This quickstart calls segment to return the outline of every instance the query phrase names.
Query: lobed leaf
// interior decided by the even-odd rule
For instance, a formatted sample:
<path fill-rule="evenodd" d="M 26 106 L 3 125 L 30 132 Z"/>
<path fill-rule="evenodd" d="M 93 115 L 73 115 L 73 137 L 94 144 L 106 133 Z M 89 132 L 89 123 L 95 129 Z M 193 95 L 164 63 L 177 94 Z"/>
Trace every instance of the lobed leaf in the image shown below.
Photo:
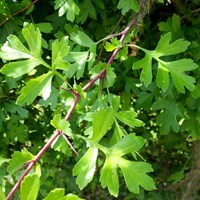
<path fill-rule="evenodd" d="M 52 72 L 48 72 L 48 73 L 42 75 L 27 82 L 26 84 L 27 85 L 23 87 L 20 92 L 21 93 L 19 97 L 17 99 L 17 103 L 19 104 L 23 104 L 27 103 L 27 105 L 31 104 L 35 99 L 41 93 L 42 96 L 45 101 L 50 95 L 51 89 L 51 81 L 53 77 L 53 73 Z"/>
<path fill-rule="evenodd" d="M 76 164 L 73 169 L 73 175 L 76 176 L 77 176 L 76 181 L 76 182 L 80 189 L 82 189 L 89 183 L 90 183 L 93 178 L 94 172 L 95 172 L 97 156 L 98 154 L 98 148 L 94 147 L 90 147 L 85 154 Z"/>
<path fill-rule="evenodd" d="M 134 133 L 130 133 L 132 134 L 127 135 L 121 140 L 116 144 L 110 148 L 110 152 L 112 155 L 120 157 L 129 153 L 135 153 L 135 151 L 139 150 L 144 145 L 145 141 L 142 137 L 137 136 L 136 137 Z"/>
<path fill-rule="evenodd" d="M 111 195 L 117 197 L 119 192 L 119 181 L 117 171 L 117 162 L 114 157 L 110 157 L 108 156 L 107 155 L 106 160 L 102 168 L 100 177 L 100 181 L 103 188 L 107 187 Z"/>
<path fill-rule="evenodd" d="M 69 52 L 70 46 L 68 46 L 68 36 L 65 36 L 67 37 L 63 37 L 60 41 L 58 39 L 53 42 L 52 45 L 52 68 L 55 69 L 67 70 L 68 69 L 70 65 L 67 61 L 63 59 Z"/>
<path fill-rule="evenodd" d="M 17 170 L 23 166 L 26 162 L 31 160 L 32 158 L 33 160 L 33 155 L 29 152 L 28 151 L 28 150 L 24 148 L 22 151 L 22 152 L 17 151 L 16 150 L 12 156 L 12 159 L 9 161 L 9 165 L 7 169 L 10 175 L 14 173 Z"/>
<path fill-rule="evenodd" d="M 123 16 L 124 14 L 125 16 L 125 12 L 126 13 L 130 10 L 132 9 L 133 10 L 136 12 L 138 12 L 139 8 L 139 6 L 137 2 L 137 0 L 119 0 L 117 7 L 117 8 L 121 10 Z"/>
<path fill-rule="evenodd" d="M 120 168 L 121 169 L 127 186 L 129 190 L 130 191 L 134 193 L 139 194 L 139 186 L 143 187 L 146 190 L 152 190 L 156 189 L 156 187 L 152 178 L 145 173 L 148 173 L 153 171 L 153 170 L 150 164 L 149 164 L 145 162 L 135 162 L 126 160 L 122 158 L 121 158 L 119 159 L 118 160 L 118 164 Z"/>

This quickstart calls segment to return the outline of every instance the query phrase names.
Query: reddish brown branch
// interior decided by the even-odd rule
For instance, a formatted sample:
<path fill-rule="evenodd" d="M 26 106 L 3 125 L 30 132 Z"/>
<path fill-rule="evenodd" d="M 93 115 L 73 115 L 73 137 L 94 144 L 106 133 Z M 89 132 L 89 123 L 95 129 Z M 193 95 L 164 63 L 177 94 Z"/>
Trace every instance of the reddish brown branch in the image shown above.
<path fill-rule="evenodd" d="M 4 24 L 14 16 L 22 12 L 23 12 L 28 9 L 38 1 L 40 0 L 34 0 L 32 3 L 18 11 L 12 14 L 11 15 L 11 16 L 7 18 L 3 21 L 0 23 L 0 27 L 1 26 Z"/>

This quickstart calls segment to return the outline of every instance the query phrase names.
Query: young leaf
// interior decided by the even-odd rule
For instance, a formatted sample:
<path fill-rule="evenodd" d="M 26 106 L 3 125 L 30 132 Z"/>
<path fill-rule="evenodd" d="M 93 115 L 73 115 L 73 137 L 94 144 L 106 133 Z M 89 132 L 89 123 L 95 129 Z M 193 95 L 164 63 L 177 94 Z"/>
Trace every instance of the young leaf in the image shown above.
<path fill-rule="evenodd" d="M 12 156 L 12 158 L 9 163 L 9 165 L 7 169 L 10 175 L 23 166 L 23 164 L 27 163 L 26 162 L 31 160 L 32 158 L 33 160 L 33 155 L 30 153 L 29 153 L 27 149 L 23 149 L 22 152 L 17 151 L 16 150 Z"/>
<path fill-rule="evenodd" d="M 118 196 L 119 188 L 119 181 L 117 171 L 117 159 L 116 159 L 113 157 L 106 156 L 106 160 L 101 171 L 100 181 L 103 188 L 108 187 L 110 194 L 116 197 Z"/>
<path fill-rule="evenodd" d="M 37 198 L 38 193 L 40 185 L 40 180 L 38 175 L 36 174 L 30 174 L 32 175 L 27 175 L 24 179 L 21 184 L 20 191 L 20 199 L 23 200 L 36 200 Z"/>
<path fill-rule="evenodd" d="M 138 127 L 144 125 L 144 124 L 141 120 L 134 118 L 138 115 L 133 111 L 129 110 L 130 111 L 123 111 L 116 113 L 115 112 L 115 117 L 122 122 L 131 127 Z"/>
<path fill-rule="evenodd" d="M 65 192 L 66 191 L 62 188 L 57 188 L 55 189 L 50 191 L 50 193 L 48 193 L 48 195 L 42 200 L 51 200 L 56 199 L 54 200 L 59 199 L 57 200 L 61 199 L 59 200 L 63 199 Z"/>
<path fill-rule="evenodd" d="M 52 45 L 52 68 L 55 69 L 67 70 L 69 68 L 70 64 L 66 61 L 63 59 L 69 52 L 70 46 L 68 46 L 68 37 L 66 37 L 68 36 L 64 37 L 59 41 L 58 39 L 53 42 Z"/>
<path fill-rule="evenodd" d="M 63 132 L 67 135 L 71 137 L 72 135 L 72 131 L 71 131 L 69 122 L 62 118 L 60 114 L 58 114 L 54 116 L 53 120 L 51 120 L 50 124 L 56 128 L 57 129 L 62 130 L 62 132 Z"/>
<path fill-rule="evenodd" d="M 118 159 L 118 164 L 119 166 L 122 171 L 126 184 L 129 190 L 130 191 L 134 193 L 139 194 L 139 186 L 143 187 L 146 190 L 152 190 L 156 189 L 153 179 L 145 173 L 148 173 L 153 171 L 153 170 L 150 164 L 149 164 L 145 162 L 135 162 L 126 160 L 122 158 Z"/>
<path fill-rule="evenodd" d="M 31 104 L 35 99 L 41 93 L 42 96 L 45 101 L 50 95 L 51 89 L 51 81 L 53 77 L 53 73 L 52 72 L 48 72 L 48 73 L 42 75 L 27 82 L 26 85 L 27 86 L 24 86 L 20 92 L 21 93 L 19 97 L 17 98 L 17 102 L 18 104 L 22 104 L 27 103 L 27 105 Z"/>
<path fill-rule="evenodd" d="M 109 52 L 110 52 L 114 50 L 120 46 L 121 45 L 120 41 L 116 38 L 113 38 L 109 41 L 111 42 L 106 42 L 105 46 L 104 47 L 108 53 Z"/>
<path fill-rule="evenodd" d="M 89 183 L 90 183 L 93 178 L 94 173 L 95 171 L 96 165 L 96 161 L 98 153 L 98 148 L 92 147 L 90 147 L 85 154 L 76 164 L 73 169 L 73 175 L 76 176 L 77 176 L 76 181 L 76 182 L 81 190 L 82 189 Z"/>
<path fill-rule="evenodd" d="M 92 117 L 93 119 L 92 124 L 93 122 L 93 134 L 91 140 L 95 142 L 99 142 L 101 140 L 108 130 L 110 130 L 112 125 L 114 122 L 114 114 L 112 109 L 111 108 L 107 108 L 93 113 Z"/>
<path fill-rule="evenodd" d="M 122 15 L 126 15 L 124 14 L 126 13 L 130 10 L 132 9 L 133 10 L 136 12 L 138 12 L 139 7 L 137 1 L 138 0 L 119 0 L 119 2 L 117 6 L 118 9 L 121 9 Z"/>

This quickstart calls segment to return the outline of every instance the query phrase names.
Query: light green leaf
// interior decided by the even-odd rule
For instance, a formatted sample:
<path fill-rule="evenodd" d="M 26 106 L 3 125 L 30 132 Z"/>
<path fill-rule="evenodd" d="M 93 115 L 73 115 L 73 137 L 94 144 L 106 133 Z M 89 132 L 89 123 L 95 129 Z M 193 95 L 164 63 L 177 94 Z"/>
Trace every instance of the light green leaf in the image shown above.
<path fill-rule="evenodd" d="M 36 200 L 37 198 L 38 193 L 40 185 L 40 180 L 38 175 L 36 174 L 30 174 L 32 175 L 27 175 L 24 179 L 21 184 L 20 191 L 20 200 Z"/>
<path fill-rule="evenodd" d="M 112 125 L 114 122 L 114 114 L 112 109 L 111 108 L 107 108 L 96 112 L 94 112 L 92 116 L 93 120 L 92 122 L 93 126 L 93 134 L 91 140 L 95 142 L 99 142 L 103 137 L 106 133 L 107 131 L 111 129 Z"/>
<path fill-rule="evenodd" d="M 163 89 L 162 90 L 165 92 L 168 88 L 169 84 L 169 70 L 162 64 L 164 63 L 159 62 L 157 73 L 156 81 L 159 87 Z"/>
<path fill-rule="evenodd" d="M 42 39 L 40 31 L 37 27 L 37 29 L 34 28 L 33 24 L 29 24 L 27 25 L 22 29 L 22 33 L 24 37 L 28 44 L 30 51 L 31 55 L 37 58 L 40 58 L 41 54 L 41 45 Z"/>
<path fill-rule="evenodd" d="M 71 194 L 66 195 L 65 198 L 64 196 L 62 200 L 85 200 L 81 198 L 80 199 L 77 195 Z"/>
<path fill-rule="evenodd" d="M 2 200 L 6 200 L 6 195 L 3 193 L 1 187 L 0 190 L 0 199 Z"/>
<path fill-rule="evenodd" d="M 161 37 L 159 41 L 155 50 L 154 50 L 152 55 L 157 58 L 163 56 L 174 55 L 183 52 L 187 49 L 190 44 L 190 42 L 186 41 L 182 38 L 177 40 L 170 44 L 169 44 L 171 40 L 171 33 L 169 32 Z"/>
<path fill-rule="evenodd" d="M 24 86 L 20 92 L 21 93 L 19 97 L 17 98 L 17 102 L 18 104 L 22 104 L 27 103 L 27 105 L 31 104 L 35 99 L 41 93 L 42 96 L 45 101 L 50 95 L 51 89 L 51 82 L 53 75 L 52 71 L 47 73 L 42 75 L 27 82 L 26 85 L 27 86 Z"/>
<path fill-rule="evenodd" d="M 70 46 L 68 46 L 68 36 L 65 36 L 67 37 L 63 37 L 60 41 L 58 39 L 53 42 L 52 45 L 52 67 L 55 69 L 67 70 L 69 68 L 70 64 L 66 61 L 63 59 L 69 52 Z"/>
<path fill-rule="evenodd" d="M 64 1 L 66 0 L 56 0 L 55 9 L 58 9 L 59 8 L 58 14 L 60 15 L 58 16 L 63 16 L 66 12 L 66 17 L 69 21 L 73 22 L 75 20 L 75 16 L 78 15 L 79 15 L 80 10 L 77 4 L 72 0 Z"/>
<path fill-rule="evenodd" d="M 80 79 L 83 75 L 85 70 L 85 66 L 88 58 L 88 54 L 89 52 L 87 51 L 83 51 L 85 52 L 70 52 L 70 55 L 72 59 L 75 63 L 75 64 L 74 68 L 76 65 L 76 75 L 77 79 Z"/>
<path fill-rule="evenodd" d="M 119 0 L 119 2 L 117 6 L 117 8 L 121 10 L 123 16 L 124 14 L 125 16 L 125 12 L 126 13 L 130 10 L 132 9 L 133 10 L 136 12 L 138 12 L 139 7 L 137 1 L 138 0 Z"/>
<path fill-rule="evenodd" d="M 64 196 L 65 192 L 66 191 L 62 188 L 57 188 L 55 189 L 50 191 L 48 194 L 43 200 L 62 200 Z"/>
<path fill-rule="evenodd" d="M 28 152 L 28 150 L 24 148 L 22 151 L 22 152 L 17 151 L 16 150 L 12 156 L 12 158 L 9 162 L 9 165 L 7 169 L 10 175 L 23 166 L 26 162 L 31 160 L 33 159 L 33 155 L 32 154 Z"/>
<path fill-rule="evenodd" d="M 50 124 L 56 128 L 56 129 L 61 130 L 67 135 L 71 137 L 72 135 L 72 131 L 71 131 L 69 122 L 62 118 L 60 114 L 58 114 L 54 116 L 53 119 L 54 120 L 51 120 Z"/>
<path fill-rule="evenodd" d="M 121 46 L 121 45 L 120 41 L 116 38 L 113 38 L 109 41 L 111 42 L 106 42 L 105 46 L 103 47 L 105 48 L 107 52 L 111 52 L 120 46 Z"/>
<path fill-rule="evenodd" d="M 177 89 L 178 90 L 183 93 L 185 92 L 185 87 L 189 90 L 191 91 L 195 89 L 194 82 L 195 84 L 195 80 L 194 78 L 190 76 L 185 74 L 185 71 L 190 71 L 196 69 L 198 66 L 190 59 L 183 59 L 175 61 L 169 62 L 164 61 L 159 57 L 173 55 L 185 51 L 188 47 L 190 43 L 182 38 L 170 43 L 171 39 L 171 33 L 168 33 L 161 37 L 155 50 L 154 51 L 150 51 L 139 47 L 138 48 L 145 52 L 145 57 L 133 64 L 132 68 L 134 69 L 138 69 L 143 68 L 140 76 L 140 80 L 143 82 L 146 87 L 152 82 L 152 58 L 154 58 L 158 63 L 158 69 L 157 76 L 156 80 L 159 87 L 161 87 L 163 91 L 167 91 L 169 84 L 169 71 L 172 76 L 172 78 Z"/>
<path fill-rule="evenodd" d="M 138 127 L 144 125 L 144 123 L 140 120 L 136 119 L 137 113 L 133 111 L 129 110 L 130 111 L 121 111 L 117 113 L 115 113 L 115 117 L 122 122 L 131 127 Z"/>
<path fill-rule="evenodd" d="M 88 35 L 81 31 L 76 32 L 78 33 L 71 33 L 71 35 L 70 35 L 72 40 L 76 43 L 80 45 L 85 47 L 89 47 L 89 48 L 95 45 L 96 47 L 96 43 L 92 41 L 90 37 Z"/>
<path fill-rule="evenodd" d="M 117 162 L 118 156 L 116 159 L 113 155 L 112 157 L 107 156 L 106 159 L 106 160 L 101 171 L 100 180 L 101 184 L 103 188 L 108 187 L 110 194 L 116 197 L 118 196 L 119 190 L 119 181 L 117 171 Z"/>
<path fill-rule="evenodd" d="M 118 160 L 118 164 L 119 166 L 122 171 L 126 184 L 129 190 L 130 191 L 134 193 L 139 194 L 139 186 L 143 187 L 146 190 L 152 190 L 156 189 L 153 179 L 145 173 L 152 172 L 153 170 L 151 166 L 151 165 L 145 162 L 135 162 L 126 160 L 122 158 L 121 158 L 119 159 Z"/>
<path fill-rule="evenodd" d="M 89 183 L 90 183 L 93 178 L 94 173 L 95 171 L 96 165 L 96 161 L 98 153 L 98 148 L 92 147 L 90 147 L 85 154 L 76 164 L 73 169 L 73 175 L 76 176 L 77 176 L 76 181 L 76 182 L 81 190 L 82 189 Z"/>
<path fill-rule="evenodd" d="M 10 159 L 4 158 L 0 156 L 0 168 L 2 164 L 7 163 L 11 160 Z"/>
<path fill-rule="evenodd" d="M 138 61 L 134 63 L 132 68 L 134 69 L 138 69 L 143 68 L 141 74 L 140 78 L 141 82 L 144 82 L 144 85 L 147 87 L 152 81 L 152 58 L 151 54 L 147 51 L 145 51 L 145 57 Z"/>
<path fill-rule="evenodd" d="M 12 62 L 5 64 L 1 70 L 0 69 L 1 73 L 8 75 L 6 76 L 9 76 L 15 78 L 17 78 L 27 73 L 28 73 L 37 66 L 41 64 L 41 63 L 38 59 L 34 59 L 35 58 L 31 59 L 21 61 L 13 62 Z"/>
<path fill-rule="evenodd" d="M 136 137 L 134 133 L 130 133 L 132 134 L 127 135 L 121 140 L 116 144 L 110 148 L 110 152 L 112 155 L 120 157 L 129 153 L 135 153 L 135 151 L 139 150 L 144 145 L 145 141 L 142 137 L 137 136 Z"/>
<path fill-rule="evenodd" d="M 22 33 L 28 45 L 30 50 L 27 49 L 16 36 L 12 35 L 9 35 L 7 39 L 8 40 L 2 47 L 0 53 L 0 57 L 3 59 L 13 61 L 11 60 L 26 59 L 28 60 L 16 61 L 8 63 L 1 69 L 1 73 L 8 75 L 6 76 L 11 76 L 15 78 L 22 76 L 24 74 L 28 73 L 32 70 L 37 66 L 41 64 L 45 65 L 44 64 L 44 62 L 41 58 L 41 35 L 39 29 L 35 29 L 33 25 L 32 24 L 28 24 L 22 29 Z"/>
<path fill-rule="evenodd" d="M 177 89 L 178 90 L 183 93 L 185 93 L 185 86 L 188 90 L 193 91 L 195 88 L 195 84 L 194 86 L 195 80 L 194 78 L 190 76 L 185 74 L 185 71 L 189 71 L 198 68 L 198 65 L 193 62 L 193 60 L 189 59 L 182 59 L 180 60 L 175 61 L 171 62 L 168 62 L 166 65 L 167 68 L 170 72 L 172 76 L 172 78 Z"/>

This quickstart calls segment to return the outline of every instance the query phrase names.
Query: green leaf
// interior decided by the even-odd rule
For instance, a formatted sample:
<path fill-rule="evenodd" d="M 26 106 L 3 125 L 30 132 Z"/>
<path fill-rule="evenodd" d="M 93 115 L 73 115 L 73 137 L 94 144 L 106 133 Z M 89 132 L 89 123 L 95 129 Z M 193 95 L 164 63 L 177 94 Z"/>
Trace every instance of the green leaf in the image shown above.
<path fill-rule="evenodd" d="M 153 170 L 150 164 L 149 164 L 145 162 L 135 162 L 126 160 L 122 158 L 121 157 L 118 161 L 118 164 L 120 168 L 121 169 L 127 186 L 129 190 L 130 191 L 134 193 L 139 194 L 139 186 L 143 187 L 146 190 L 152 190 L 156 189 L 153 179 L 145 173 L 148 173 L 153 171 Z"/>
<path fill-rule="evenodd" d="M 41 94 L 41 95 L 45 101 L 50 95 L 51 89 L 51 82 L 53 77 L 53 73 L 52 72 L 48 72 L 48 73 L 42 75 L 27 82 L 26 84 L 27 85 L 23 87 L 20 92 L 21 93 L 19 97 L 17 98 L 17 102 L 18 104 L 22 104 L 27 103 L 27 105 L 31 104 L 34 101 L 37 96 Z"/>
<path fill-rule="evenodd" d="M 117 6 L 117 8 L 121 10 L 123 16 L 124 14 L 125 16 L 125 12 L 126 13 L 130 10 L 132 9 L 133 10 L 136 12 L 138 12 L 139 8 L 137 1 L 138 0 L 119 0 L 119 2 Z"/>
<path fill-rule="evenodd" d="M 52 68 L 56 69 L 67 70 L 69 68 L 70 64 L 66 61 L 63 59 L 69 52 L 70 46 L 68 46 L 68 36 L 65 36 L 67 37 L 63 37 L 60 41 L 58 39 L 53 42 L 52 45 Z"/>
<path fill-rule="evenodd" d="M 186 41 L 182 38 L 175 41 L 170 44 L 169 44 L 171 40 L 171 33 L 169 32 L 161 37 L 158 43 L 156 48 L 153 52 L 152 55 L 154 58 L 158 58 L 162 56 L 174 55 L 185 51 L 188 47 L 190 44 L 190 42 Z"/>
<path fill-rule="evenodd" d="M 172 76 L 172 78 L 177 89 L 179 91 L 183 93 L 185 93 L 185 86 L 188 90 L 193 91 L 195 88 L 195 84 L 194 86 L 195 80 L 194 78 L 190 76 L 185 74 L 186 71 L 194 70 L 194 69 L 198 68 L 198 65 L 193 62 L 193 60 L 189 59 L 182 59 L 180 60 L 175 61 L 171 62 L 168 62 L 166 65 L 167 68 L 170 72 Z"/>
<path fill-rule="evenodd" d="M 80 79 L 83 75 L 85 70 L 85 66 L 88 58 L 88 53 L 90 52 L 86 51 L 83 51 L 85 52 L 70 52 L 70 56 L 75 63 L 75 64 L 72 66 L 76 68 L 76 75 L 77 79 Z"/>
<path fill-rule="evenodd" d="M 95 142 L 99 142 L 103 137 L 106 133 L 107 131 L 111 129 L 112 125 L 114 122 L 114 114 L 112 109 L 111 108 L 107 108 L 96 112 L 94 112 L 92 116 L 93 120 L 92 122 L 93 126 L 93 134 L 91 140 Z"/>
<path fill-rule="evenodd" d="M 137 115 L 137 113 L 133 111 L 129 110 L 130 111 L 121 111 L 117 113 L 115 113 L 115 117 L 122 122 L 131 127 L 138 127 L 144 125 L 144 123 L 142 121 L 135 118 Z"/>
<path fill-rule="evenodd" d="M 88 17 L 90 17 L 95 20 L 97 19 L 97 16 L 96 11 L 91 0 L 83 0 L 85 1 L 80 1 L 79 4 L 81 15 L 80 14 L 77 18 L 77 22 L 79 23 L 79 21 L 82 25 L 85 22 Z M 93 2 L 96 3 L 96 2 L 97 1 Z M 88 8 L 90 9 L 87 9 Z"/>
<path fill-rule="evenodd" d="M 34 24 L 37 29 L 38 27 L 40 31 L 46 33 L 51 33 L 51 32 L 53 29 L 53 27 L 51 23 L 45 23 L 47 22 L 43 23 L 40 23 Z"/>
<path fill-rule="evenodd" d="M 178 116 L 182 116 L 182 113 L 180 109 L 178 104 L 174 101 L 166 99 L 162 99 L 160 98 L 152 105 L 153 110 L 161 110 L 161 111 L 157 118 L 157 122 L 161 127 L 161 134 L 165 134 L 169 133 L 170 129 L 171 129 L 176 132 L 180 131 L 179 130 L 179 126 L 177 118 Z"/>
<path fill-rule="evenodd" d="M 0 168 L 1 166 L 1 165 L 10 161 L 10 159 L 4 158 L 0 156 Z"/>
<path fill-rule="evenodd" d="M 77 195 L 71 194 L 66 195 L 65 198 L 64 196 L 62 200 L 85 200 L 81 198 L 80 199 Z"/>
<path fill-rule="evenodd" d="M 3 193 L 1 187 L 0 190 L 0 199 L 2 200 L 6 200 L 6 195 Z"/>
<path fill-rule="evenodd" d="M 116 75 L 114 71 L 114 68 L 107 64 L 102 62 L 100 62 L 92 68 L 89 72 L 92 76 L 90 77 L 92 78 L 96 77 L 105 67 L 106 69 L 106 80 L 104 88 L 105 87 L 109 87 L 113 86 L 114 82 L 115 84 Z M 100 83 L 100 81 L 95 81 L 97 82 L 95 83 L 99 85 Z"/>
<path fill-rule="evenodd" d="M 139 150 L 144 145 L 145 141 L 142 137 L 137 136 L 136 137 L 134 133 L 130 133 L 132 134 L 127 135 L 121 140 L 116 144 L 110 148 L 110 152 L 112 155 L 120 157 L 129 153 L 135 153 L 135 151 Z"/>
<path fill-rule="evenodd" d="M 117 171 L 117 159 L 115 157 L 111 157 L 107 156 L 106 159 L 106 160 L 101 171 L 100 180 L 101 184 L 103 188 L 108 187 L 110 194 L 116 197 L 118 196 L 119 190 L 119 181 Z"/>
<path fill-rule="evenodd" d="M 40 31 L 38 28 L 36 30 L 33 24 L 29 24 L 27 25 L 22 29 L 22 33 L 25 39 L 28 44 L 30 51 L 31 55 L 37 58 L 40 58 L 41 54 L 41 45 L 42 39 Z"/>
<path fill-rule="evenodd" d="M 61 130 L 67 135 L 71 137 L 72 135 L 72 131 L 71 131 L 69 122 L 62 118 L 61 114 L 56 114 L 53 118 L 53 120 L 51 120 L 50 124 L 56 128 L 56 129 Z"/>
<path fill-rule="evenodd" d="M 24 74 L 28 73 L 32 70 L 37 66 L 41 64 L 43 64 L 43 60 L 41 58 L 41 35 L 39 29 L 35 29 L 33 25 L 29 24 L 30 25 L 26 25 L 22 30 L 22 33 L 28 45 L 30 50 L 27 49 L 15 35 L 9 35 L 7 39 L 8 40 L 2 47 L 0 52 L 0 56 L 2 59 L 9 60 L 28 59 L 26 60 L 20 61 L 16 61 L 8 63 L 1 69 L 1 73 L 8 75 L 6 76 L 11 76 L 15 78 L 22 76 Z"/>
<path fill-rule="evenodd" d="M 9 165 L 7 169 L 10 175 L 14 173 L 17 170 L 23 166 L 26 162 L 31 160 L 33 159 L 33 155 L 32 154 L 28 152 L 28 150 L 24 148 L 22 151 L 22 152 L 17 151 L 16 150 L 12 156 L 12 158 L 9 162 Z"/>
<path fill-rule="evenodd" d="M 92 147 L 90 147 L 85 154 L 76 164 L 73 169 L 73 175 L 76 176 L 77 176 L 76 181 L 76 182 L 81 190 L 82 189 L 89 183 L 90 183 L 93 178 L 94 172 L 95 172 L 97 156 L 98 154 L 98 148 Z"/>
<path fill-rule="evenodd" d="M 71 35 L 70 35 L 72 40 L 76 43 L 80 45 L 85 47 L 89 47 L 89 48 L 95 45 L 96 47 L 96 43 L 92 41 L 90 37 L 88 35 L 81 31 L 76 32 L 78 33 L 71 33 Z"/>
<path fill-rule="evenodd" d="M 80 10 L 77 4 L 72 0 L 64 1 L 66 0 L 56 0 L 55 3 L 56 3 L 55 5 L 55 9 L 58 9 L 59 8 L 58 14 L 60 15 L 58 16 L 63 16 L 66 12 L 66 17 L 69 21 L 73 22 L 75 20 L 75 16 L 78 15 L 79 15 Z"/>
<path fill-rule="evenodd" d="M 145 49 L 145 57 L 138 61 L 134 63 L 132 68 L 134 69 L 132 70 L 137 69 L 143 68 L 141 73 L 140 78 L 141 82 L 144 82 L 144 85 L 147 87 L 152 81 L 152 58 L 151 54 L 147 51 Z"/>
<path fill-rule="evenodd" d="M 20 191 L 20 199 L 23 200 L 36 200 L 37 198 L 38 193 L 40 185 L 40 180 L 38 175 L 36 174 L 30 174 L 32 175 L 27 175 L 24 179 L 21 184 Z"/>
<path fill-rule="evenodd" d="M 143 82 L 146 87 L 152 82 L 152 58 L 154 58 L 158 63 L 158 69 L 157 74 L 156 81 L 159 87 L 161 87 L 163 91 L 167 90 L 169 86 L 169 71 L 171 75 L 174 83 L 178 91 L 182 92 L 183 94 L 185 91 L 185 86 L 188 90 L 192 91 L 195 89 L 194 82 L 195 84 L 195 80 L 194 78 L 190 76 L 185 74 L 185 71 L 190 71 L 196 69 L 198 66 L 190 59 L 183 59 L 175 61 L 167 62 L 161 59 L 160 57 L 165 56 L 174 55 L 181 52 L 185 51 L 188 47 L 190 43 L 182 38 L 170 43 L 171 37 L 171 33 L 168 33 L 161 37 L 155 50 L 154 51 L 150 51 L 139 47 L 138 48 L 145 52 L 145 57 L 133 64 L 132 69 L 138 69 L 142 68 L 142 71 L 140 76 L 140 80 Z"/>
<path fill-rule="evenodd" d="M 65 192 L 66 191 L 62 188 L 57 188 L 55 189 L 50 191 L 48 194 L 43 200 L 55 200 L 53 199 L 57 200 L 55 199 L 59 200 L 63 199 Z"/>

